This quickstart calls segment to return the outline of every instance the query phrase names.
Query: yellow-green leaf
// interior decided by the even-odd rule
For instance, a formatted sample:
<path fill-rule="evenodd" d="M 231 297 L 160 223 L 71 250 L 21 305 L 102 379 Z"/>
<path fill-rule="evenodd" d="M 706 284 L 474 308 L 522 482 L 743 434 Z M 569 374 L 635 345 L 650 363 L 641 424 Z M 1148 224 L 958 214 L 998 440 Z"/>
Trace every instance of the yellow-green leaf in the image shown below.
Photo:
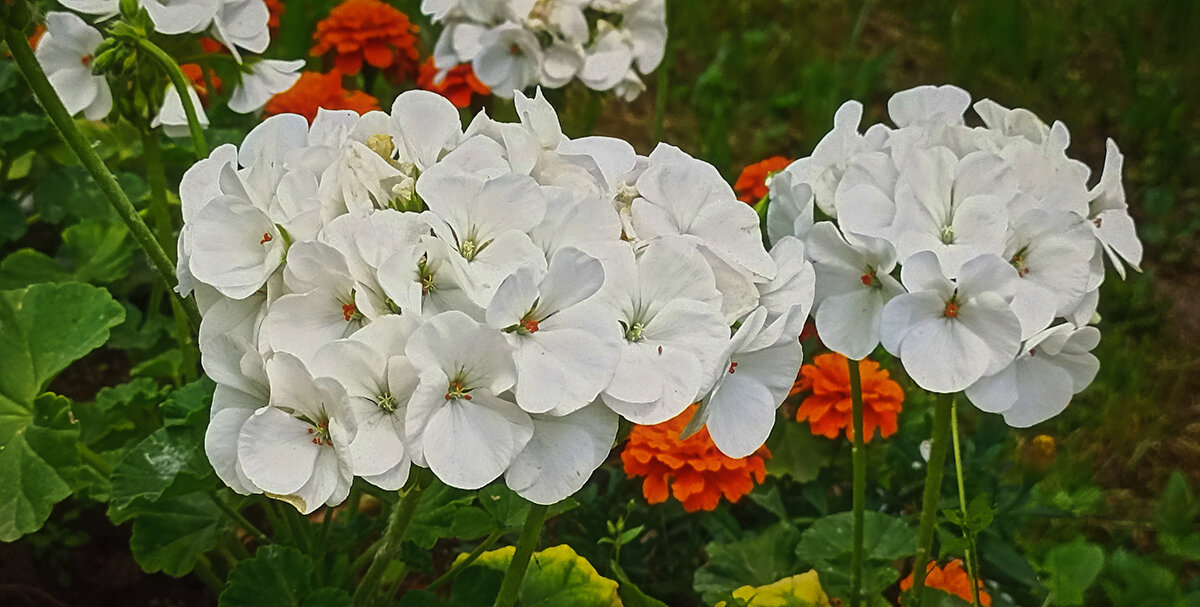
<path fill-rule="evenodd" d="M 525 607 L 548 607 L 566 605 L 574 607 L 619 607 L 623 605 L 618 595 L 618 583 L 600 575 L 592 565 L 567 545 L 560 545 L 534 553 L 518 595 L 518 605 Z M 506 571 L 516 549 L 510 546 L 481 554 L 475 565 L 502 571 Z"/>
<path fill-rule="evenodd" d="M 758 587 L 746 586 L 739 588 L 732 593 L 734 598 L 741 599 L 746 607 L 830 607 L 830 601 L 822 588 L 816 570 L 810 570 L 809 572 L 789 577 L 767 585 Z M 716 607 L 724 607 L 725 603 L 721 602 Z"/>

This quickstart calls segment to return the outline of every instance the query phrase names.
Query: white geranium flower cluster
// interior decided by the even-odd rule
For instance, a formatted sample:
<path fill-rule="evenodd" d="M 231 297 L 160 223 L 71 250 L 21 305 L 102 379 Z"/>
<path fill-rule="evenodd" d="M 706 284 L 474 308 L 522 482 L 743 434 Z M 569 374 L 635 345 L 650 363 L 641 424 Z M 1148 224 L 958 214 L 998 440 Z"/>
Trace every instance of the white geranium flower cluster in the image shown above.
<path fill-rule="evenodd" d="M 197 34 L 209 35 L 224 44 L 244 68 L 241 81 L 232 93 L 228 106 L 234 112 L 251 113 L 260 110 L 272 96 L 288 89 L 299 79 L 304 60 L 286 61 L 243 56 L 239 49 L 253 53 L 265 53 L 270 41 L 268 24 L 269 14 L 265 0 L 141 0 L 138 4 L 145 9 L 158 33 L 170 35 Z M 72 12 L 49 12 L 46 16 L 46 31 L 34 51 L 56 92 L 73 115 L 82 112 L 89 120 L 101 120 L 110 113 L 113 106 L 110 85 L 104 75 L 93 72 L 93 62 L 105 38 L 101 32 Z M 167 136 L 180 137 L 188 135 L 188 123 L 179 91 L 167 82 L 162 105 L 152 122 L 153 127 L 162 127 Z M 64 7 L 105 20 L 119 14 L 119 0 L 60 0 Z M 189 87 L 189 95 L 202 125 L 207 126 L 208 120 L 196 91 Z"/>
<path fill-rule="evenodd" d="M 498 123 L 482 113 L 463 131 L 456 108 L 436 93 L 410 91 L 398 96 L 390 114 L 322 111 L 310 127 L 300 115 L 275 115 L 250 132 L 240 147 L 225 144 L 185 173 L 180 192 L 185 222 L 179 241 L 180 291 L 195 291 L 204 314 L 199 339 L 206 373 L 217 382 L 205 447 L 216 472 L 234 490 L 284 496 L 304 512 L 343 500 L 355 475 L 388 490 L 403 486 L 413 465 L 427 467 L 448 485 L 473 490 L 502 476 L 509 487 L 533 502 L 551 504 L 577 491 L 609 454 L 621 416 L 636 423 L 661 423 L 703 400 L 694 427 L 706 424 L 720 449 L 739 458 L 763 444 L 802 361 L 798 336 L 813 298 L 814 275 L 799 239 L 783 237 L 770 252 L 763 248 L 755 211 L 741 203 L 713 167 L 665 144 L 643 158 L 623 141 L 601 137 L 570 139 L 562 134 L 555 112 L 542 96 L 515 98 L 520 123 Z"/>
<path fill-rule="evenodd" d="M 498 95 L 506 98 L 536 84 L 550 88 L 560 88 L 576 78 L 593 90 L 612 91 L 625 100 L 635 99 L 646 88 L 639 76 L 651 73 L 663 59 L 666 41 L 665 0 L 422 0 L 421 11 L 445 26 L 436 45 L 434 56 L 436 66 L 444 72 L 462 63 L 471 63 L 475 74 Z"/>
<path fill-rule="evenodd" d="M 858 360 L 880 345 L 900 358 L 908 374 L 924 389 L 944 393 L 963 391 L 979 409 L 1002 414 L 1008 424 L 1024 428 L 1059 414 L 1094 377 L 1100 364 L 1090 352 L 1100 338 L 1093 323 L 1106 255 L 1123 279 L 1126 264 L 1137 270 L 1143 253 L 1127 208 L 1121 177 L 1122 155 L 1110 139 L 1102 175 L 1089 188 L 1089 167 L 1065 155 L 1070 134 L 1060 121 L 1048 126 L 1026 109 L 1007 109 L 987 99 L 973 105 L 984 126 L 967 126 L 964 116 L 971 104 L 969 93 L 952 86 L 922 86 L 895 94 L 887 105 L 893 128 L 878 123 L 859 133 L 863 105 L 852 101 L 838 109 L 834 128 L 811 153 L 772 177 L 768 225 L 769 238 L 800 237 L 816 270 L 815 322 L 819 335 L 831 349 Z M 834 221 L 813 222 L 814 206 Z"/>

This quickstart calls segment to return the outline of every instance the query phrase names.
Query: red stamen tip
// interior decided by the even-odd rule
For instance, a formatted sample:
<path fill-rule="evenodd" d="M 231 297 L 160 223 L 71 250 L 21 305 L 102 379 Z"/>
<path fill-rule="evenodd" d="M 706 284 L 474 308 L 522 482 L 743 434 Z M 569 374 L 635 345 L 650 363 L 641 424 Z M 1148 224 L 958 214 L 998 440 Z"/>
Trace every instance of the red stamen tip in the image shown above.
<path fill-rule="evenodd" d="M 264 232 L 259 244 L 264 244 L 273 240 L 272 236 L 268 233 Z"/>
<path fill-rule="evenodd" d="M 946 303 L 945 309 L 944 313 L 945 317 L 953 318 L 957 318 L 959 315 L 959 306 L 955 302 L 951 301 Z"/>
<path fill-rule="evenodd" d="M 357 313 L 357 308 L 355 304 L 342 304 L 342 311 L 345 321 L 348 322 L 352 320 Z"/>

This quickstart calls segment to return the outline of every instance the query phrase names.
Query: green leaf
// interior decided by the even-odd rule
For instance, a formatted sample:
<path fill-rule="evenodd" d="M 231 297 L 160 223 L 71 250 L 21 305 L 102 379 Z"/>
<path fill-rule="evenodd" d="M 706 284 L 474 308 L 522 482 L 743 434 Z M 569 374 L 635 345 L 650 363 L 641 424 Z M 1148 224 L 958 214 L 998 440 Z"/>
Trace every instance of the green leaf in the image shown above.
<path fill-rule="evenodd" d="M 801 563 L 815 568 L 820 574 L 825 588 L 832 596 L 845 597 L 849 595 L 852 548 L 853 513 L 845 512 L 821 518 L 806 530 L 796 548 L 796 554 Z M 866 595 L 879 594 L 900 577 L 890 562 L 915 554 L 918 532 L 900 519 L 868 510 L 864 515 L 864 549 L 866 553 L 866 566 L 864 570 L 863 590 Z"/>
<path fill-rule="evenodd" d="M 132 262 L 135 245 L 129 235 L 128 229 L 122 224 L 104 221 L 87 220 L 67 227 L 63 232 L 63 242 L 60 254 L 71 260 L 72 264 L 73 274 L 78 281 L 98 284 L 107 284 L 124 278 L 129 272 Z"/>
<path fill-rule="evenodd" d="M 458 511 L 469 506 L 475 499 L 474 493 L 449 487 L 442 483 L 436 483 L 424 490 L 413 518 L 406 531 L 406 540 L 412 542 L 421 548 L 430 549 L 441 537 L 457 536 L 467 539 L 473 539 L 471 536 L 451 531 Z M 486 534 L 485 530 L 475 537 L 479 537 Z"/>
<path fill-rule="evenodd" d="M 620 607 L 622 602 L 618 595 L 618 582 L 601 576 L 592 565 L 567 545 L 560 545 L 534 553 L 518 594 L 518 605 L 525 607 L 552 607 L 568 605 L 575 607 Z M 500 571 L 506 571 L 516 547 L 509 546 L 500 549 L 483 553 L 473 566 L 481 566 Z"/>
<path fill-rule="evenodd" d="M 148 572 L 161 571 L 177 578 L 192 571 L 199 556 L 217 547 L 226 526 L 226 520 L 222 512 L 205 493 L 193 493 L 183 497 L 139 505 L 133 525 L 130 545 L 133 555 L 142 568 Z"/>
<path fill-rule="evenodd" d="M 242 561 L 230 572 L 225 590 L 220 594 L 218 606 L 225 607 L 348 607 L 352 604 L 351 596 L 340 588 L 319 588 L 312 585 L 315 566 L 312 559 L 295 548 L 277 545 L 270 545 L 259 549 L 254 558 Z"/>
<path fill-rule="evenodd" d="M 757 534 L 728 543 L 710 542 L 705 549 L 709 558 L 709 564 L 695 572 L 693 586 L 707 604 L 713 604 L 721 597 L 743 586 L 764 586 L 798 572 L 794 548 L 802 536 L 799 531 L 789 525 L 780 523 L 768 528 Z"/>
<path fill-rule="evenodd" d="M 11 143 L 19 141 L 27 135 L 45 130 L 50 126 L 46 116 L 25 112 L 18 112 L 14 114 L 0 115 L 0 147 L 4 147 Z"/>
<path fill-rule="evenodd" d="M 611 564 L 612 571 L 619 584 L 618 593 L 623 603 L 628 607 L 667 607 L 666 604 L 648 595 L 630 580 L 618 563 L 614 561 Z"/>
<path fill-rule="evenodd" d="M 64 270 L 59 263 L 42 252 L 27 248 L 15 251 L 7 256 L 0 263 L 0 288 L 11 289 L 19 289 L 40 283 L 63 283 L 72 281 L 72 275 Z"/>
<path fill-rule="evenodd" d="M 1046 566 L 1049 576 L 1047 583 L 1053 603 L 1057 605 L 1084 605 L 1084 593 L 1094 582 L 1104 566 L 1104 551 L 1097 545 L 1078 540 L 1072 543 L 1055 547 L 1047 555 Z"/>
<path fill-rule="evenodd" d="M 188 426 L 206 428 L 209 417 L 209 410 L 215 386 L 214 382 L 205 375 L 171 393 L 169 398 L 162 404 L 163 426 Z"/>
<path fill-rule="evenodd" d="M 117 223 L 119 219 L 107 199 L 83 167 L 78 165 L 64 166 L 43 180 L 34 191 L 34 205 L 45 221 L 58 224 L 68 217 L 101 219 Z M 140 177 L 131 173 L 121 172 L 116 175 L 118 182 L 134 204 L 148 196 L 148 187 Z"/>
<path fill-rule="evenodd" d="M 0 541 L 11 541 L 42 526 L 54 504 L 71 493 L 68 478 L 80 461 L 74 445 L 80 430 L 70 422 L 66 398 L 38 396 L 52 378 L 69 364 L 105 342 L 108 337 L 108 329 L 122 321 L 124 310 L 105 290 L 81 284 L 41 284 L 23 290 L 0 291 L 0 383 L 0 485 L 6 488 L 0 495 Z"/>
<path fill-rule="evenodd" d="M 212 469 L 203 450 L 204 429 L 198 427 L 172 426 L 158 429 L 129 450 L 112 472 L 112 496 L 109 507 L 110 515 L 128 508 L 136 502 L 153 502 L 158 500 L 171 488 L 171 495 L 180 495 L 205 488 L 209 485 Z M 125 518 L 119 516 L 113 521 L 118 523 Z"/>
<path fill-rule="evenodd" d="M 1156 507 L 1155 514 L 1157 541 L 1164 551 L 1170 554 L 1194 560 L 1200 560 L 1200 535 L 1196 530 L 1198 506 L 1185 477 L 1180 471 L 1174 471 L 1171 476 L 1166 488 Z"/>
<path fill-rule="evenodd" d="M 816 479 L 821 469 L 830 463 L 833 442 L 823 437 L 814 436 L 806 423 L 798 423 L 791 419 L 785 419 L 775 425 L 775 429 L 766 444 L 773 456 L 766 461 L 766 470 L 771 476 L 782 477 L 790 477 L 801 483 L 807 483 Z"/>

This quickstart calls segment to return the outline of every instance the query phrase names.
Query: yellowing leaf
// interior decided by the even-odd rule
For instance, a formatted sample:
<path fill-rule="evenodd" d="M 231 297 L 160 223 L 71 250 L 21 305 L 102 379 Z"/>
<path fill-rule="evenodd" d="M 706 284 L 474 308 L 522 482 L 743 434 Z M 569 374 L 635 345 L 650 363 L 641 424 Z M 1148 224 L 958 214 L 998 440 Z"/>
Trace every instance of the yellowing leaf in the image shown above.
<path fill-rule="evenodd" d="M 746 607 L 830 607 L 830 602 L 821 586 L 815 569 L 808 572 L 783 579 L 761 587 L 744 586 L 732 592 L 733 597 L 745 602 Z M 726 602 L 720 602 L 716 607 L 724 607 Z"/>
<path fill-rule="evenodd" d="M 592 565 L 567 545 L 560 545 L 534 553 L 518 594 L 518 605 L 525 607 L 546 607 L 568 605 L 575 607 L 619 607 L 623 605 L 618 595 L 618 582 L 599 575 Z M 516 547 L 509 547 L 483 553 L 476 562 L 476 566 L 481 566 L 506 572 Z"/>

